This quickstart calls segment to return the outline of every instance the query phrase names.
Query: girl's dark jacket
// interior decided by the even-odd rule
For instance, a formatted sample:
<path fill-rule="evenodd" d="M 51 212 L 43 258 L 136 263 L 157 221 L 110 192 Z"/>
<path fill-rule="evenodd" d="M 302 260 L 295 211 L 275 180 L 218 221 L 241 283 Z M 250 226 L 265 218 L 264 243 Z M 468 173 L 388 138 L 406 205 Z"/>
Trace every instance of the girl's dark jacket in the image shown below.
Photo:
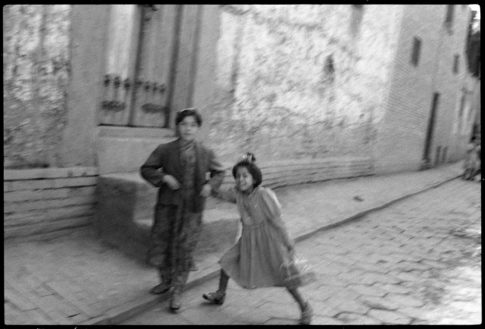
<path fill-rule="evenodd" d="M 164 144 L 159 145 L 151 154 L 140 169 L 141 176 L 154 186 L 159 188 L 157 205 L 180 205 L 182 202 L 182 187 L 177 190 L 173 190 L 166 184 L 162 180 L 163 176 L 167 174 L 172 175 L 181 185 L 183 180 L 183 170 L 180 159 L 180 139 Z M 217 190 L 223 181 L 225 172 L 221 163 L 217 160 L 213 151 L 196 141 L 195 143 L 196 163 L 194 185 L 195 193 L 191 208 L 191 212 L 201 212 L 204 210 L 206 198 L 199 195 L 205 183 L 211 184 L 212 190 Z"/>

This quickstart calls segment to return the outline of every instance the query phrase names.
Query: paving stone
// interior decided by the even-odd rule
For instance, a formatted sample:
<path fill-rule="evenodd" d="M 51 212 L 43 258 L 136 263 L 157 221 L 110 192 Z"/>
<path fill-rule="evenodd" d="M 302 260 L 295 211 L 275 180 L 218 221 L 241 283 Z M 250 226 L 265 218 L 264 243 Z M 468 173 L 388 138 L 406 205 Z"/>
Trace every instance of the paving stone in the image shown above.
<path fill-rule="evenodd" d="M 268 293 L 264 296 L 260 296 L 257 292 L 253 292 L 253 294 L 247 296 L 244 300 L 248 300 L 254 299 L 255 305 L 259 305 L 263 304 L 259 302 L 260 299 L 268 302 L 266 303 L 272 303 L 279 304 L 287 306 L 288 305 L 293 305 L 295 302 L 288 292 L 282 289 L 277 290 L 282 290 L 277 293 L 273 290 Z M 310 295 L 300 290 L 300 293 L 305 297 Z M 239 298 L 239 295 L 234 296 L 232 301 Z M 243 301 L 239 301 L 238 304 L 244 305 Z M 284 294 L 281 293 L 284 292 Z"/>
<path fill-rule="evenodd" d="M 360 294 L 351 289 L 349 289 L 346 287 L 344 287 L 341 291 L 341 292 L 336 295 L 331 298 L 333 298 L 337 301 L 340 301 L 338 300 L 345 302 L 355 300 L 360 296 Z"/>
<path fill-rule="evenodd" d="M 24 286 L 30 290 L 34 291 L 37 289 L 41 287 L 43 282 L 37 276 L 33 274 L 34 270 L 32 269 L 27 265 L 28 266 L 27 268 L 29 272 L 28 275 L 23 276 L 21 281 Z"/>
<path fill-rule="evenodd" d="M 400 314 L 396 312 L 387 311 L 385 310 L 376 309 L 374 310 L 369 311 L 368 316 L 376 319 L 381 321 L 385 324 L 410 324 L 412 321 L 412 319 L 404 315 Z"/>
<path fill-rule="evenodd" d="M 321 273 L 329 275 L 338 275 L 338 274 L 346 271 L 348 267 L 344 266 L 338 265 L 334 263 L 327 267 L 325 267 L 319 271 L 321 272 Z"/>
<path fill-rule="evenodd" d="M 370 296 L 361 296 L 360 298 L 359 296 L 359 301 L 371 308 L 376 309 L 388 310 L 393 311 L 398 309 L 399 305 L 394 302 L 381 298 Z"/>
<path fill-rule="evenodd" d="M 172 314 L 168 314 L 167 310 L 165 309 L 159 309 L 156 313 L 152 312 L 146 314 L 143 319 L 128 320 L 125 324 L 128 325 L 155 325 L 159 326 L 172 325 L 193 325 L 195 324 L 179 315 Z M 160 313 L 166 312 L 167 314 L 161 321 L 160 317 Z"/>
<path fill-rule="evenodd" d="M 34 292 L 40 297 L 46 296 L 54 294 L 54 292 L 53 290 L 48 288 L 45 284 L 43 284 L 35 289 L 34 288 Z"/>
<path fill-rule="evenodd" d="M 386 274 L 372 273 L 366 273 L 361 276 L 359 283 L 366 284 L 383 283 L 396 284 L 401 282 L 402 281 L 398 279 L 391 275 Z"/>
<path fill-rule="evenodd" d="M 46 296 L 40 298 L 40 307 L 48 316 L 56 321 L 56 324 L 75 324 L 68 316 L 79 314 L 79 311 L 74 309 L 58 298 L 54 297 L 54 295 L 50 295 Z"/>
<path fill-rule="evenodd" d="M 312 290 L 307 292 L 308 297 L 312 299 L 318 300 L 324 302 L 333 297 L 339 294 L 343 291 L 344 287 L 338 286 L 334 286 L 325 284 L 320 286 L 319 286 L 317 290 Z"/>
<path fill-rule="evenodd" d="M 251 325 L 256 324 L 256 325 L 265 323 L 267 321 L 271 318 L 266 312 L 259 312 L 252 310 L 251 311 L 247 311 L 241 314 L 235 315 L 231 315 L 232 320 L 231 324 L 235 325 L 236 324 L 242 324 Z"/>
<path fill-rule="evenodd" d="M 366 295 L 371 296 L 380 297 L 384 296 L 387 292 L 384 290 L 374 285 L 368 285 L 352 284 L 347 287 L 347 288 L 353 290 L 358 293 L 362 295 Z"/>
<path fill-rule="evenodd" d="M 325 302 L 321 302 L 317 300 L 311 300 L 311 304 L 314 311 L 314 314 L 317 314 L 321 316 L 329 317 L 333 317 L 339 313 L 341 312 L 335 303 L 329 302 L 330 303 Z"/>
<path fill-rule="evenodd" d="M 292 319 L 288 318 L 280 318 L 276 317 L 268 320 L 263 324 L 266 325 L 292 325 L 297 324 L 297 320 Z"/>
<path fill-rule="evenodd" d="M 67 293 L 68 294 L 64 293 L 63 294 L 62 298 L 77 308 L 80 312 L 84 313 L 87 317 L 92 317 L 96 316 L 100 314 L 99 310 L 97 310 L 91 307 L 89 307 L 89 304 L 76 297 L 76 295 Z M 64 292 L 65 291 L 59 289 L 60 293 Z M 56 285 L 53 281 L 52 285 L 56 286 Z"/>
<path fill-rule="evenodd" d="M 342 312 L 336 316 L 337 319 L 342 321 L 346 324 L 355 325 L 370 325 L 375 324 L 377 325 L 382 324 L 382 321 L 360 314 L 358 314 L 347 312 Z"/>
<path fill-rule="evenodd" d="M 28 298 L 29 303 L 34 304 L 38 310 L 52 320 L 54 324 L 73 324 L 73 321 L 71 319 L 67 318 L 66 313 L 71 313 L 67 311 L 67 307 L 61 303 L 59 299 L 58 299 L 52 295 L 41 297 L 36 296 L 33 292 L 29 295 L 29 290 L 17 282 L 11 280 L 7 283 L 11 286 L 17 291 L 25 296 L 29 296 Z"/>
<path fill-rule="evenodd" d="M 393 266 L 393 264 L 388 262 L 379 261 L 378 263 L 374 264 L 370 264 L 361 262 L 356 264 L 355 267 L 358 269 L 362 270 L 367 273 L 372 273 L 387 274 Z"/>
<path fill-rule="evenodd" d="M 318 280 L 317 285 L 320 289 L 321 286 L 324 289 L 329 286 L 336 287 L 344 287 L 348 284 L 345 282 L 339 279 L 338 276 L 325 274 L 318 273 L 317 276 L 318 276 Z"/>
<path fill-rule="evenodd" d="M 30 319 L 26 317 L 25 312 L 23 312 L 9 302 L 5 300 L 4 307 L 5 315 L 4 320 L 5 324 L 10 325 L 18 325 L 27 324 L 28 320 Z"/>
<path fill-rule="evenodd" d="M 280 304 L 268 302 L 261 305 L 257 308 L 258 312 L 263 312 L 270 317 L 277 317 L 284 318 L 286 317 L 295 318 L 299 317 L 300 313 L 299 307 L 295 302 L 291 302 L 287 304 Z M 312 300 L 310 300 L 312 305 L 316 303 Z"/>
<path fill-rule="evenodd" d="M 413 282 L 418 281 L 423 277 L 418 276 L 420 275 L 414 271 L 402 272 L 394 271 L 390 271 L 388 274 L 393 276 L 398 279 L 402 281 L 409 281 Z"/>
<path fill-rule="evenodd" d="M 422 264 L 419 262 L 413 262 L 406 260 L 396 264 L 395 269 L 398 270 L 405 272 L 407 272 L 415 270 L 421 270 L 425 271 L 430 269 L 430 266 L 423 264 Z"/>
<path fill-rule="evenodd" d="M 360 314 L 364 314 L 368 312 L 370 308 L 369 306 L 365 305 L 365 304 L 355 300 L 346 300 L 335 307 L 340 311 L 345 312 Z"/>
<path fill-rule="evenodd" d="M 270 314 L 270 310 L 267 309 L 263 307 L 250 307 L 238 308 L 230 307 L 223 310 L 231 315 L 231 324 L 262 324 L 272 318 L 274 314 Z"/>
<path fill-rule="evenodd" d="M 212 324 L 213 325 L 222 325 L 231 323 L 231 314 L 221 310 L 214 311 L 208 311 L 207 307 L 197 307 L 199 308 L 182 309 L 180 313 L 179 313 L 182 318 L 186 321 L 199 324 L 206 325 Z M 167 309 L 166 312 L 170 312 Z"/>
<path fill-rule="evenodd" d="M 34 309 L 29 311 L 25 313 L 26 317 L 31 320 L 30 322 L 25 324 L 36 325 L 48 325 L 52 324 L 52 321 L 47 317 L 45 313 L 44 313 L 38 309 Z"/>
<path fill-rule="evenodd" d="M 199 318 L 187 319 L 187 310 L 197 309 L 194 307 L 183 307 L 180 313 L 176 314 L 172 313 L 169 309 L 168 301 L 164 301 L 164 302 L 158 305 L 149 312 L 149 324 L 160 325 L 168 325 L 172 324 L 177 325 L 181 324 L 182 325 L 187 324 L 191 325 L 198 324 L 205 324 Z M 207 314 L 211 315 L 213 313 L 206 310 Z M 162 317 L 159 315 L 164 315 Z M 158 323 L 156 322 L 158 318 Z M 144 322 L 140 324 L 145 324 Z"/>
<path fill-rule="evenodd" d="M 365 272 L 358 270 L 350 270 L 350 271 L 338 273 L 336 277 L 340 280 L 353 283 L 358 282 Z M 372 273 L 366 273 L 366 275 L 372 275 Z"/>
<path fill-rule="evenodd" d="M 7 301 L 11 303 L 21 311 L 26 311 L 34 309 L 38 307 L 35 305 L 26 298 L 23 294 L 19 292 L 14 289 L 7 283 L 5 288 L 4 289 L 4 295 L 5 301 Z"/>
<path fill-rule="evenodd" d="M 444 263 L 433 260 L 426 258 L 425 258 L 421 260 L 420 263 L 426 266 L 437 269 L 444 269 L 448 268 L 448 265 L 444 264 Z"/>
<path fill-rule="evenodd" d="M 342 259 L 345 259 L 347 263 L 352 263 L 352 261 L 346 257 L 351 251 L 347 249 L 339 248 L 332 251 L 332 253 L 338 257 L 345 257 Z"/>
<path fill-rule="evenodd" d="M 344 322 L 338 319 L 330 317 L 320 316 L 314 316 L 312 320 L 312 325 L 340 325 L 344 324 Z"/>
<path fill-rule="evenodd" d="M 463 287 L 465 288 L 461 288 L 457 293 L 454 298 L 455 301 L 460 302 L 465 302 L 474 301 L 477 297 L 476 291 L 476 287 Z"/>
<path fill-rule="evenodd" d="M 424 305 L 425 303 L 422 301 L 410 296 L 406 295 L 390 293 L 385 296 L 385 299 L 396 303 L 401 306 L 408 307 L 419 307 Z"/>
<path fill-rule="evenodd" d="M 383 260 L 382 256 L 378 254 L 367 255 L 363 261 L 364 261 L 371 264 L 378 264 L 379 261 Z M 373 249 L 374 251 L 377 249 Z"/>
<path fill-rule="evenodd" d="M 425 317 L 427 311 L 425 308 L 421 307 L 399 307 L 397 311 L 398 312 L 410 317 L 414 319 L 420 320 Z"/>

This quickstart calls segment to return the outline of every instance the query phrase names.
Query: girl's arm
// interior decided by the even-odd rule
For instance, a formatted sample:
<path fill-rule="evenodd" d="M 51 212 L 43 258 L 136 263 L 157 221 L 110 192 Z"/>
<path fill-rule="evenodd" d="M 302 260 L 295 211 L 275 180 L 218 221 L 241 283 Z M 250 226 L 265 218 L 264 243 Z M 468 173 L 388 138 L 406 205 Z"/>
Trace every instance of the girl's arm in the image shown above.
<path fill-rule="evenodd" d="M 163 184 L 163 180 L 164 174 L 162 168 L 163 158 L 164 154 L 164 150 L 163 145 L 159 145 L 150 155 L 144 164 L 141 166 L 140 171 L 141 176 L 155 187 L 159 187 Z"/>
<path fill-rule="evenodd" d="M 223 166 L 218 160 L 215 155 L 213 151 L 209 151 L 210 163 L 210 168 L 209 166 L 210 174 L 210 178 L 208 182 L 206 183 L 210 185 L 212 190 L 216 190 L 219 188 L 223 181 L 225 175 L 225 171 Z"/>
<path fill-rule="evenodd" d="M 268 219 L 269 219 L 270 224 L 277 228 L 280 232 L 283 242 L 288 249 L 292 250 L 294 246 L 294 242 L 288 233 L 287 229 L 285 224 L 281 218 L 281 206 L 275 194 L 272 190 L 266 188 L 262 191 L 263 207 Z"/>
<path fill-rule="evenodd" d="M 234 187 L 229 187 L 231 188 L 220 189 L 214 190 L 213 189 L 211 194 L 215 197 L 229 202 L 236 203 L 236 193 L 237 193 Z"/>

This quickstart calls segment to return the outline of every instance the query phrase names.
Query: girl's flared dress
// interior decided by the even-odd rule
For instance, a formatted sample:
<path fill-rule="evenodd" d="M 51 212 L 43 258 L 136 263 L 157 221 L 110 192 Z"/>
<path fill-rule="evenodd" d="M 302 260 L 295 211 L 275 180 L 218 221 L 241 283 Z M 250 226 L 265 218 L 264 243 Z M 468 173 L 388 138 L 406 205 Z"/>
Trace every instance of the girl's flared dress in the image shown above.
<path fill-rule="evenodd" d="M 287 230 L 281 218 L 281 206 L 272 190 L 259 186 L 250 195 L 244 194 L 233 189 L 220 193 L 223 198 L 236 202 L 241 216 L 242 230 L 240 238 L 222 257 L 219 262 L 223 270 L 237 283 L 242 287 L 249 289 L 263 287 L 285 286 L 284 279 L 286 274 L 282 270 L 282 264 L 290 260 L 290 255 L 284 243 L 284 236 L 282 230 Z"/>

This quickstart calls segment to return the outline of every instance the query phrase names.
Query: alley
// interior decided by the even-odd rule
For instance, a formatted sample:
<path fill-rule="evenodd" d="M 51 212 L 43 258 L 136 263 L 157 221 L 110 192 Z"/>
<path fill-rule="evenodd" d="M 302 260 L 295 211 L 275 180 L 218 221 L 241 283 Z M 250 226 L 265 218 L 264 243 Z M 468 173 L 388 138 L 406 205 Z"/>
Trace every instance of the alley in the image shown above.
<path fill-rule="evenodd" d="M 481 324 L 481 213 L 480 184 L 455 179 L 449 183 L 410 198 L 342 226 L 322 232 L 297 244 L 297 253 L 307 258 L 318 274 L 318 281 L 301 289 L 313 305 L 315 314 L 313 324 Z M 125 324 L 296 324 L 299 316 L 298 308 L 284 289 L 276 288 L 245 290 L 230 281 L 226 303 L 222 306 L 207 305 L 201 297 L 204 292 L 214 291 L 218 281 L 214 279 L 185 292 L 183 311 L 175 315 L 167 312 L 167 301 L 125 322 Z"/>

